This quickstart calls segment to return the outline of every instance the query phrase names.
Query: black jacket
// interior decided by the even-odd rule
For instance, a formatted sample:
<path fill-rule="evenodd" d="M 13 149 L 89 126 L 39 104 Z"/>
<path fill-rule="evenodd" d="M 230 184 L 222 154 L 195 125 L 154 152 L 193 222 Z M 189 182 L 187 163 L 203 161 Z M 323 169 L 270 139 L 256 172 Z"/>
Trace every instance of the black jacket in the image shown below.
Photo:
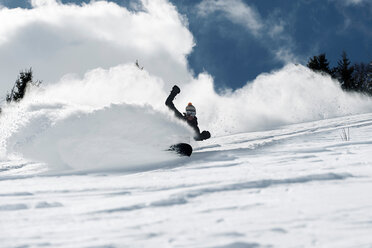
<path fill-rule="evenodd" d="M 185 121 L 194 129 L 196 135 L 194 137 L 195 140 L 200 141 L 206 139 L 208 139 L 210 136 L 209 132 L 205 131 L 204 130 L 201 134 L 198 126 L 197 117 L 195 117 L 191 120 L 189 120 L 186 116 L 186 114 L 180 114 L 182 113 L 178 111 L 174 105 L 173 101 L 175 97 L 177 94 L 172 91 L 166 100 L 165 104 L 174 112 L 176 117 Z"/>

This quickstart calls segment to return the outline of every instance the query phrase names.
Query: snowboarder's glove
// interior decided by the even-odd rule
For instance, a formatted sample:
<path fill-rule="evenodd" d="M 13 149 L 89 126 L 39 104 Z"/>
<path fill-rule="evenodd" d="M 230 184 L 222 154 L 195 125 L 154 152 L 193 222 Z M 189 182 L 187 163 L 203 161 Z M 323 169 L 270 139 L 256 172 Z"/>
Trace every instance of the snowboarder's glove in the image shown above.
<path fill-rule="evenodd" d="M 205 140 L 210 138 L 211 136 L 210 132 L 208 131 L 203 131 L 200 135 L 201 140 Z"/>
<path fill-rule="evenodd" d="M 172 96 L 173 94 L 176 95 L 180 93 L 180 88 L 176 85 L 174 85 L 171 92 Z"/>

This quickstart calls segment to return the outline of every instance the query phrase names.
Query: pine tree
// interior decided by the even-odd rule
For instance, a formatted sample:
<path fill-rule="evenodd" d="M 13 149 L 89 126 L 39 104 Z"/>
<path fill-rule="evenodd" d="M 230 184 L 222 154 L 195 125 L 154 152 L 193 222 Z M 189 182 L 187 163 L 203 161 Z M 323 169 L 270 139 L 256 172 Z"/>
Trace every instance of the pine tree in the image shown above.
<path fill-rule="evenodd" d="M 351 86 L 352 88 L 353 89 L 357 91 L 367 92 L 367 84 L 368 70 L 367 72 L 368 67 L 365 63 L 354 64 L 353 80 L 352 78 L 353 85 Z"/>
<path fill-rule="evenodd" d="M 14 85 L 10 94 L 7 94 L 6 99 L 7 103 L 14 101 L 19 102 L 24 96 L 26 92 L 27 87 L 32 84 L 38 86 L 42 82 L 38 81 L 34 83 L 32 80 L 33 80 L 33 75 L 32 68 L 28 69 L 30 70 L 21 71 L 19 76 Z"/>
<path fill-rule="evenodd" d="M 320 68 L 319 64 L 319 60 L 318 56 L 313 56 L 313 57 L 309 59 L 307 66 L 309 68 L 315 71 L 318 71 Z"/>
<path fill-rule="evenodd" d="M 367 74 L 365 86 L 365 89 L 368 94 L 372 95 L 372 61 L 368 64 L 367 69 Z"/>
<path fill-rule="evenodd" d="M 307 66 L 314 71 L 324 73 L 333 76 L 333 74 L 329 67 L 329 63 L 326 57 L 326 54 L 324 53 L 317 56 L 312 56 L 314 57 L 310 58 L 308 63 Z"/>
<path fill-rule="evenodd" d="M 335 68 L 336 76 L 340 82 L 342 88 L 346 90 L 354 90 L 354 84 L 352 74 L 353 76 L 354 67 L 349 65 L 351 63 L 347 56 L 346 52 L 344 51 L 341 58 L 338 62 L 338 66 Z"/>

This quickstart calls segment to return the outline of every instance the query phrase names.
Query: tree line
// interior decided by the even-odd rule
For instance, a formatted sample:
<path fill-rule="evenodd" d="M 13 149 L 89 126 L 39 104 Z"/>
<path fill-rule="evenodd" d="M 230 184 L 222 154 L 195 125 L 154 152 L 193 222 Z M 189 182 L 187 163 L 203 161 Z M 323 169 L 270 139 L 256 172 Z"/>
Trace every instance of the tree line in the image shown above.
<path fill-rule="evenodd" d="M 341 56 L 337 63 L 337 67 L 330 68 L 329 63 L 324 52 L 320 55 L 311 57 L 306 65 L 315 72 L 319 72 L 326 75 L 329 75 L 333 78 L 338 80 L 342 89 L 346 91 L 353 91 L 363 93 L 372 96 L 372 60 L 369 64 L 361 63 L 356 63 L 352 65 L 350 60 L 348 57 L 346 52 L 344 51 Z"/>

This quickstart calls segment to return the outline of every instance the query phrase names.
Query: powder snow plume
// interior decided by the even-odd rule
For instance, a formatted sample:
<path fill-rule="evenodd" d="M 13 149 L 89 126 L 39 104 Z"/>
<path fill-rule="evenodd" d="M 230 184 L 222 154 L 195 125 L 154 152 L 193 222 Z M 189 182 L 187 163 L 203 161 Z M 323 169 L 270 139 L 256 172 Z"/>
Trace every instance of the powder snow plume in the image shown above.
<path fill-rule="evenodd" d="M 97 69 L 87 72 L 83 78 L 65 76 L 58 83 L 30 89 L 26 98 L 18 104 L 4 105 L 0 121 L 1 129 L 1 154 L 3 159 L 16 156 L 32 161 L 45 163 L 54 168 L 68 168 L 76 170 L 129 170 L 153 168 L 154 164 L 173 162 L 176 156 L 165 151 L 169 145 L 180 142 L 190 142 L 197 147 L 198 143 L 192 141 L 192 130 L 184 123 L 176 119 L 164 104 L 171 87 L 160 78 L 150 74 L 145 70 L 140 70 L 132 64 L 125 64 L 107 69 Z M 191 81 L 179 84 L 181 92 L 174 102 L 181 112 L 189 101 L 196 106 L 200 130 L 210 130 L 212 137 L 237 133 L 273 129 L 286 124 L 298 123 L 372 111 L 371 99 L 367 97 L 342 91 L 337 82 L 328 77 L 313 72 L 303 66 L 289 65 L 280 70 L 262 75 L 242 88 L 235 91 L 227 90 L 222 93 L 215 93 L 212 77 L 204 73 Z"/>
<path fill-rule="evenodd" d="M 207 127 L 213 134 L 219 135 L 273 129 L 279 126 L 354 114 L 372 111 L 371 98 L 360 94 L 344 92 L 337 81 L 313 71 L 301 65 L 290 64 L 279 70 L 259 75 L 253 82 L 249 82 L 243 87 L 235 91 L 227 90 L 223 93 L 217 94 L 214 89 L 212 77 L 206 74 L 202 74 L 192 82 L 184 87 L 184 92 L 190 92 L 189 95 L 180 97 L 184 104 L 190 98 L 197 108 L 199 123 L 208 123 Z"/>
<path fill-rule="evenodd" d="M 31 88 L 28 95 L 21 103 L 4 106 L 1 118 L 1 147 L 3 159 L 20 156 L 32 161 L 46 163 L 55 169 L 98 170 L 134 170 L 144 168 L 149 164 L 154 164 L 171 160 L 177 156 L 166 151 L 170 145 L 181 142 L 189 142 L 192 135 L 191 129 L 168 112 L 164 104 L 166 96 L 162 80 L 143 71 L 132 65 L 121 65 L 108 70 L 98 69 L 89 72 L 81 79 L 70 76 L 64 78 L 58 83 L 39 88 Z"/>

